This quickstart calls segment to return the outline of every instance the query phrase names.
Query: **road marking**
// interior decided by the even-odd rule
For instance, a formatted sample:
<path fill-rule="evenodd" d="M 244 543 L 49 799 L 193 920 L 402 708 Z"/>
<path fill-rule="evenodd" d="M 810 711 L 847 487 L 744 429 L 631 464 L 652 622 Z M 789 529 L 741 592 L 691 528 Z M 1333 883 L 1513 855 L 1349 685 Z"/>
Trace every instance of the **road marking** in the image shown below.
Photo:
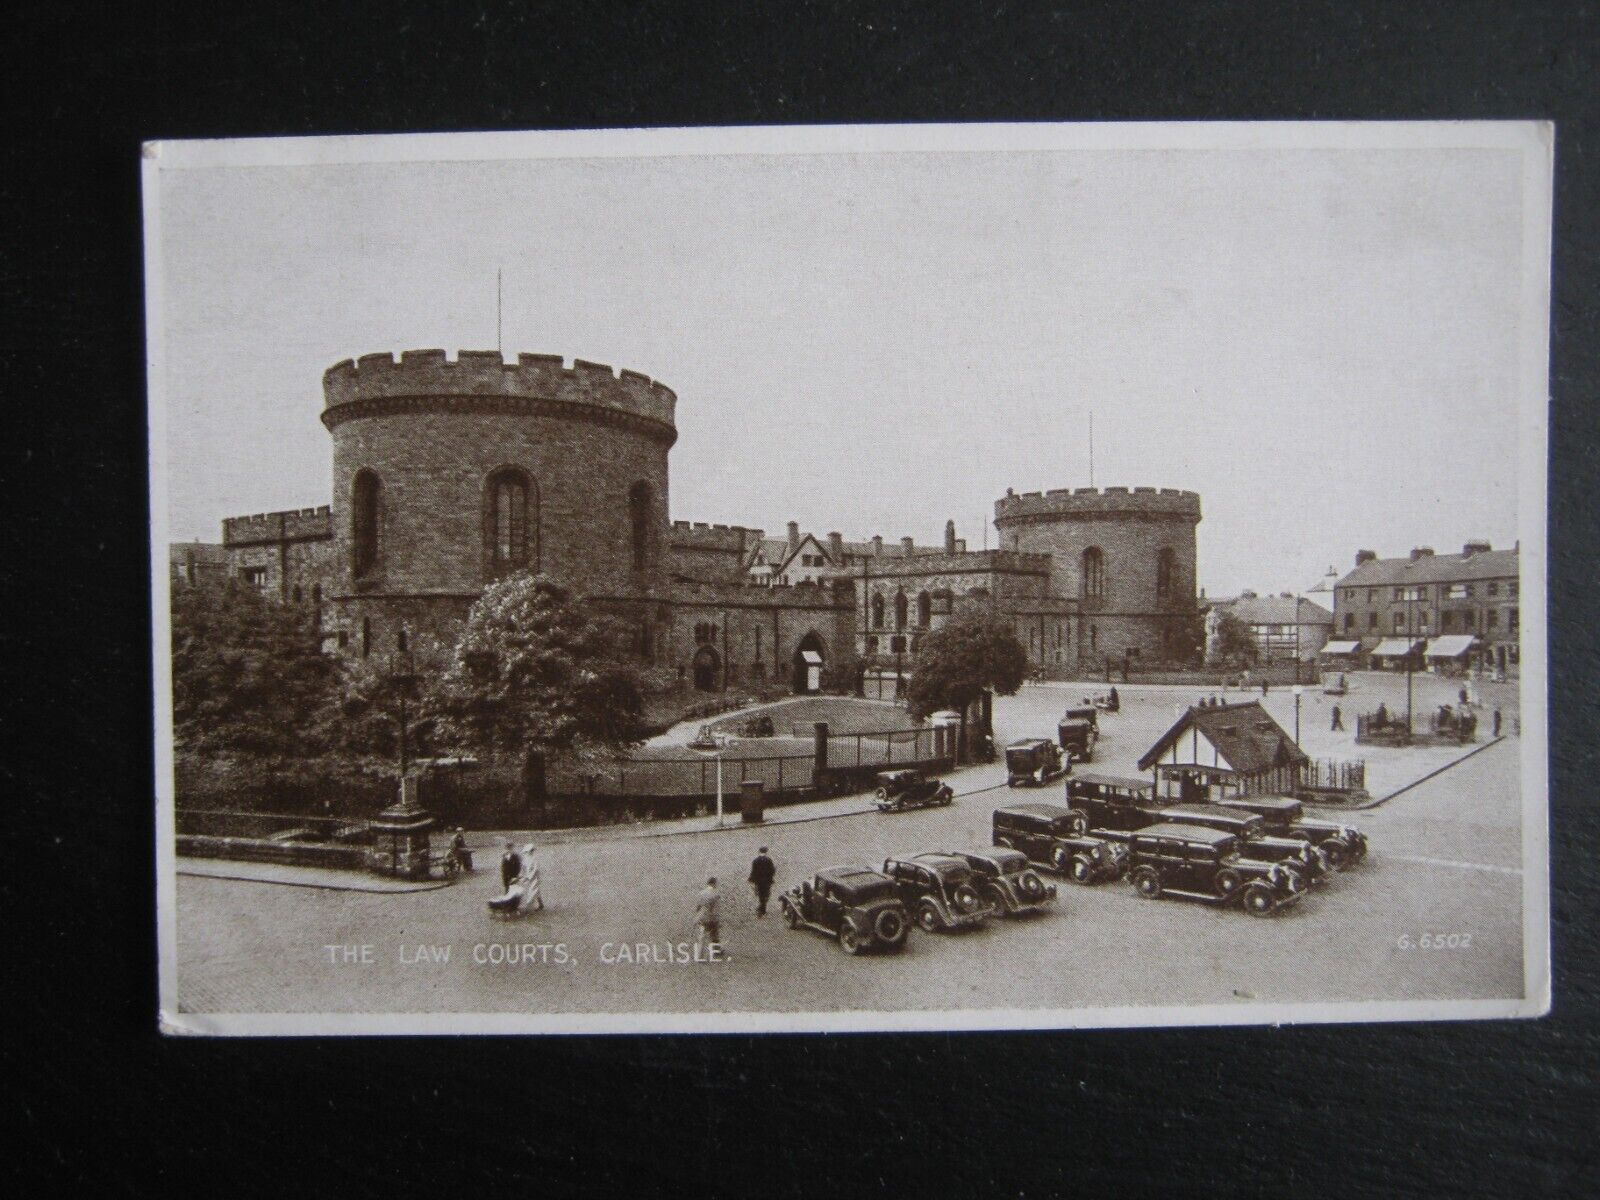
<path fill-rule="evenodd" d="M 1522 875 L 1522 869 L 1485 864 L 1389 853 L 1385 853 L 1381 856 L 1386 860 L 1391 859 L 1427 865 L 1483 871 L 1512 875 Z"/>

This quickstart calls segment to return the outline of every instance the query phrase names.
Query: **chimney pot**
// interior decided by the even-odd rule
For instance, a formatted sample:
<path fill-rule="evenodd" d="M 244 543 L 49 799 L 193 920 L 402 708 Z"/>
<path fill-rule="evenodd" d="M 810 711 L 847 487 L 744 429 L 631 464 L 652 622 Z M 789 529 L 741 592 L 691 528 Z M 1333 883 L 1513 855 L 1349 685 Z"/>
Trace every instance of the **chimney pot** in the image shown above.
<path fill-rule="evenodd" d="M 1358 550 L 1355 559 L 1355 565 L 1358 567 L 1367 562 L 1374 561 L 1378 558 L 1376 554 L 1373 550 Z"/>
<path fill-rule="evenodd" d="M 914 539 L 911 537 L 901 537 L 901 544 L 902 554 L 906 556 L 912 556 L 914 547 Z"/>
<path fill-rule="evenodd" d="M 883 540 L 881 535 L 874 535 L 871 540 L 874 556 L 881 555 L 882 551 Z"/>
<path fill-rule="evenodd" d="M 945 530 L 945 549 L 946 553 L 954 553 L 956 549 L 956 542 L 955 525 L 953 519 L 949 519 L 946 523 Z"/>
<path fill-rule="evenodd" d="M 791 549 L 799 545 L 799 527 L 797 521 L 790 521 L 787 525 L 787 533 L 788 543 Z"/>

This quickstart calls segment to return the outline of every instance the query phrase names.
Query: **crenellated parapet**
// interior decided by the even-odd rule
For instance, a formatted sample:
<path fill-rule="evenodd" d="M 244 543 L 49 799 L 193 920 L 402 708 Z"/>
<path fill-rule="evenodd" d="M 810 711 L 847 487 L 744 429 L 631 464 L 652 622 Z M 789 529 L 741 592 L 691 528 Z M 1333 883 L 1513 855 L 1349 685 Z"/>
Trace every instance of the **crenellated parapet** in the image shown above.
<path fill-rule="evenodd" d="M 330 505 L 226 518 L 222 521 L 223 544 L 227 546 L 327 539 L 332 537 L 332 519 Z"/>
<path fill-rule="evenodd" d="M 672 522 L 669 540 L 671 545 L 688 548 L 740 552 L 764 536 L 763 530 L 736 525 L 715 524 L 677 520 Z"/>
<path fill-rule="evenodd" d="M 1051 559 L 1047 553 L 1034 553 L 1004 549 L 944 553 L 940 551 L 921 552 L 909 557 L 893 556 L 866 559 L 849 569 L 848 575 L 873 579 L 935 575 L 988 574 L 1019 574 L 1045 576 L 1050 573 Z"/>
<path fill-rule="evenodd" d="M 598 414 L 651 429 L 670 442 L 675 439 L 675 392 L 640 373 L 576 359 L 569 368 L 560 355 L 521 354 L 509 362 L 497 351 L 462 351 L 452 360 L 443 349 L 405 351 L 398 357 L 383 352 L 337 363 L 323 372 L 324 422 L 329 427 L 357 417 L 436 408 L 452 411 L 504 411 L 583 417 Z"/>
<path fill-rule="evenodd" d="M 1138 487 L 1132 488 L 1120 487 L 1059 489 L 1042 492 L 1017 493 L 1008 489 L 1007 494 L 995 503 L 996 525 L 1057 519 L 1129 517 L 1151 519 L 1172 519 L 1196 523 L 1201 520 L 1200 495 L 1195 492 L 1169 488 Z"/>

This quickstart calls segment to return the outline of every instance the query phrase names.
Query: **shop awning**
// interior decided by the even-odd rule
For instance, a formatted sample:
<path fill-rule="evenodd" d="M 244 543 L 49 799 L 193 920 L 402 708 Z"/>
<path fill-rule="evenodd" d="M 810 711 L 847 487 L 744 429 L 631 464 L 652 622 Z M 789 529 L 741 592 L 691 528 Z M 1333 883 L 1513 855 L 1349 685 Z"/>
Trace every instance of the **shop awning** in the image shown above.
<path fill-rule="evenodd" d="M 823 661 L 821 656 L 818 652 L 807 649 L 800 651 L 803 661 L 809 665 L 821 665 Z"/>
<path fill-rule="evenodd" d="M 1329 641 L 1321 649 L 1322 654 L 1343 655 L 1356 653 L 1359 649 L 1359 642 L 1351 640 L 1343 641 Z"/>
<path fill-rule="evenodd" d="M 1402 657 L 1412 652 L 1419 641 L 1403 638 L 1392 638 L 1381 641 L 1371 653 L 1377 657 Z"/>
<path fill-rule="evenodd" d="M 1446 635 L 1432 639 L 1428 644 L 1425 651 L 1425 658 L 1455 658 L 1471 649 L 1477 639 L 1472 635 Z"/>

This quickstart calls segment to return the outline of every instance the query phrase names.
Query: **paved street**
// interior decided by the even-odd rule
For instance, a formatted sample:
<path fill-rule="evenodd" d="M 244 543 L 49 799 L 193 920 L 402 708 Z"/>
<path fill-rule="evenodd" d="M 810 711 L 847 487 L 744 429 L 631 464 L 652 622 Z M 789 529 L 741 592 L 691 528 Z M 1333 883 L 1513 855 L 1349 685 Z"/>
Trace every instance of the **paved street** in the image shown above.
<path fill-rule="evenodd" d="M 951 779 L 961 797 L 952 808 L 891 815 L 871 813 L 749 830 L 656 837 L 623 836 L 547 842 L 541 849 L 548 909 L 510 922 L 489 917 L 483 902 L 498 891 L 491 850 L 480 852 L 481 870 L 454 888 L 401 894 L 342 892 L 188 876 L 178 878 L 179 988 L 183 1009 L 201 1012 L 606 1012 L 911 1010 L 1515 997 L 1522 993 L 1518 738 L 1490 747 L 1378 808 L 1348 816 L 1371 837 L 1371 859 L 1270 920 L 1177 900 L 1143 901 L 1124 882 L 1080 889 L 1062 881 L 1059 912 L 952 935 L 913 935 L 906 954 L 849 959 L 821 935 L 787 931 L 775 915 L 756 921 L 744 876 L 757 844 L 770 845 L 782 888 L 816 867 L 931 849 L 988 845 L 989 811 L 1006 800 L 1058 798 L 1060 789 L 1010 793 L 998 765 L 962 771 Z M 1105 718 L 1096 769 L 1124 772 L 1199 689 L 1123 688 L 1124 712 Z M 691 942 L 694 893 L 711 873 L 723 880 L 727 963 L 602 963 L 622 945 Z M 1000 739 L 1051 731 L 1060 711 L 1082 688 L 1032 687 L 996 706 Z M 1377 757 L 1327 729 L 1329 699 L 1308 693 L 1302 700 L 1302 739 L 1316 757 Z M 1351 730 L 1355 711 L 1404 701 L 1404 681 L 1363 675 L 1342 703 Z M 1453 682 L 1418 679 L 1418 711 L 1455 692 Z M 1267 706 L 1291 729 L 1294 703 L 1287 689 L 1273 689 Z M 1469 935 L 1442 949 L 1400 948 L 1424 934 Z M 1424 773 L 1430 758 L 1382 768 L 1390 780 Z M 370 962 L 350 961 L 330 946 L 370 946 Z M 1488 702 L 1504 704 L 1511 731 L 1511 689 Z"/>

